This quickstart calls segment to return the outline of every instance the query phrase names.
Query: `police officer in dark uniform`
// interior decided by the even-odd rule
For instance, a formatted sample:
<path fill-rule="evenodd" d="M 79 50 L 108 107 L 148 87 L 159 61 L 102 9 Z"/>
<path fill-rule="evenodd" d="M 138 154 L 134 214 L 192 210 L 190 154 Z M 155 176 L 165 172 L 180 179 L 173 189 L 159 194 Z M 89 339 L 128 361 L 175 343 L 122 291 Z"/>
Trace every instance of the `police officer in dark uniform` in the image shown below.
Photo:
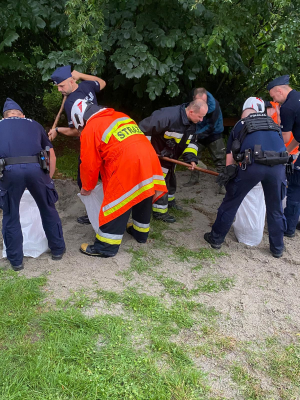
<path fill-rule="evenodd" d="M 40 212 L 43 226 L 52 255 L 52 260 L 60 260 L 65 252 L 65 244 L 63 236 L 61 221 L 54 205 L 58 198 L 52 178 L 55 168 L 55 155 L 51 144 L 43 127 L 35 121 L 25 118 L 21 107 L 11 99 L 7 98 L 3 110 L 3 118 L 0 122 L 0 206 L 3 211 L 2 231 L 8 259 L 15 271 L 23 270 L 23 240 L 19 216 L 19 207 L 21 198 L 26 187 L 35 200 Z M 48 145 L 50 149 L 50 166 L 47 165 L 47 153 L 44 151 Z"/>
<path fill-rule="evenodd" d="M 286 188 L 285 164 L 288 160 L 288 155 L 286 151 L 279 126 L 269 117 L 263 113 L 257 113 L 252 108 L 244 110 L 242 118 L 235 126 L 229 138 L 227 148 L 227 166 L 224 173 L 218 178 L 226 184 L 226 195 L 218 211 L 217 217 L 210 233 L 205 233 L 204 238 L 213 248 L 220 249 L 232 224 L 237 211 L 246 194 L 257 184 L 261 182 L 263 187 L 266 203 L 270 248 L 272 255 L 277 258 L 281 257 L 284 249 L 283 236 L 286 224 L 282 208 L 282 200 L 285 196 Z"/>
<path fill-rule="evenodd" d="M 80 136 L 79 131 L 74 127 L 71 116 L 71 110 L 75 100 L 82 99 L 88 100 L 93 103 L 98 105 L 97 100 L 96 93 L 98 93 L 106 86 L 106 82 L 102 79 L 98 77 L 81 73 L 74 70 L 71 73 L 71 66 L 67 65 L 56 69 L 51 76 L 53 82 L 64 96 L 67 96 L 64 106 L 68 121 L 68 127 L 58 127 L 49 131 L 48 135 L 51 141 L 54 140 L 58 133 L 68 136 Z M 87 216 L 82 216 L 76 219 L 80 224 L 89 224 L 90 222 Z M 77 182 L 80 190 L 82 186 L 80 178 L 80 170 L 78 165 L 78 171 Z M 77 83 L 78 79 L 82 81 L 78 85 Z M 80 165 L 80 158 L 79 163 Z"/>
<path fill-rule="evenodd" d="M 150 117 L 146 118 L 140 122 L 139 127 L 145 134 L 151 142 L 157 154 L 167 157 L 177 159 L 182 155 L 185 162 L 191 163 L 191 171 L 198 162 L 197 154 L 198 148 L 194 136 L 197 122 L 202 121 L 207 112 L 208 107 L 205 101 L 199 99 L 192 102 L 176 106 L 163 108 L 152 113 Z M 160 160 L 168 191 L 169 192 L 153 204 L 153 217 L 164 222 L 172 223 L 176 221 L 174 217 L 168 213 L 168 208 L 182 209 L 175 202 L 176 183 L 175 168 L 175 164 L 164 160 Z"/>
<path fill-rule="evenodd" d="M 294 138 L 287 148 L 290 153 L 300 142 L 300 92 L 292 89 L 289 85 L 289 75 L 284 75 L 270 82 L 267 87 L 273 100 L 281 104 L 280 109 L 280 115 L 283 138 L 286 144 L 290 139 L 292 130 Z M 293 173 L 289 173 L 287 176 L 288 180 L 287 199 L 286 207 L 284 211 L 287 224 L 287 228 L 284 235 L 288 237 L 295 237 L 295 229 L 296 229 L 300 214 L 300 157 L 298 157 L 294 165 Z"/>

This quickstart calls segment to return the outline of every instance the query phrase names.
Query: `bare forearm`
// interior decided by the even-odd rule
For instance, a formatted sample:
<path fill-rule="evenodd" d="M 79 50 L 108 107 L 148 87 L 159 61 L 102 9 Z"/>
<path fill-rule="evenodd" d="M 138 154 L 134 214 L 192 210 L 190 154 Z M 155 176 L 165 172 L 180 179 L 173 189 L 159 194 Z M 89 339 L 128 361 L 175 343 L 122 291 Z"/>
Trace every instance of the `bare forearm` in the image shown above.
<path fill-rule="evenodd" d="M 230 154 L 226 154 L 226 166 L 233 164 L 235 164 L 236 163 L 233 157 L 232 153 L 228 153 Z"/>
<path fill-rule="evenodd" d="M 288 145 L 286 149 L 289 153 L 297 147 L 299 146 L 299 144 L 293 137 L 293 139 L 289 145 Z"/>
<path fill-rule="evenodd" d="M 284 141 L 284 143 L 288 143 L 291 138 L 291 133 L 290 131 L 288 132 L 282 132 L 282 136 Z M 292 140 L 291 145 L 293 142 Z M 296 147 L 295 145 L 294 147 Z"/>
<path fill-rule="evenodd" d="M 106 86 L 106 82 L 102 79 L 98 77 L 92 75 L 84 74 L 80 72 L 74 70 L 72 73 L 73 79 L 78 80 L 82 80 L 87 81 L 85 80 L 92 81 L 96 81 L 98 82 L 100 86 L 100 90 L 101 90 Z"/>
<path fill-rule="evenodd" d="M 63 127 L 59 128 L 58 129 L 59 133 L 63 134 L 67 136 L 73 136 L 78 137 L 80 136 L 80 132 L 75 128 Z"/>
<path fill-rule="evenodd" d="M 80 132 L 75 128 L 63 127 L 58 127 L 57 130 L 60 131 L 58 132 L 67 136 L 71 136 L 76 137 L 80 136 Z M 56 138 L 57 134 L 57 132 L 55 129 L 51 129 L 48 133 L 48 136 L 51 141 L 52 141 Z"/>
<path fill-rule="evenodd" d="M 52 178 L 55 172 L 56 164 L 56 158 L 55 153 L 53 148 L 51 148 L 50 151 L 50 168 L 49 172 L 50 178 Z"/>

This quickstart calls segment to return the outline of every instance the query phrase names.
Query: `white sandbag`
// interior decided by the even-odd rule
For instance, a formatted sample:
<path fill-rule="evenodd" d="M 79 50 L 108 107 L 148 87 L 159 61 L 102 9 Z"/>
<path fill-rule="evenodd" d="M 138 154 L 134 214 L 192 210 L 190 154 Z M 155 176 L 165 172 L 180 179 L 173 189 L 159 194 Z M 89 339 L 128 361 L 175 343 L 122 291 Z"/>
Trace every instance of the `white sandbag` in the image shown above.
<path fill-rule="evenodd" d="M 102 183 L 101 183 L 94 188 L 89 196 L 84 196 L 79 193 L 78 194 L 79 197 L 84 204 L 86 208 L 87 214 L 94 230 L 97 233 L 99 229 L 99 215 L 104 196 Z"/>
<path fill-rule="evenodd" d="M 259 245 L 262 239 L 264 230 L 266 209 L 264 194 L 263 189 L 261 183 L 259 183 L 250 191 L 244 199 L 237 212 L 235 221 L 233 224 L 234 231 L 238 241 L 251 246 L 255 246 Z"/>
<path fill-rule="evenodd" d="M 28 190 L 25 190 L 21 199 L 19 212 L 20 214 L 20 221 L 23 237 L 23 252 L 24 256 L 36 258 L 48 250 L 48 241 L 45 234 L 42 224 L 40 213 L 36 203 L 34 199 Z M 3 241 L 3 257 L 6 257 L 6 247 Z"/>
<path fill-rule="evenodd" d="M 286 195 L 285 197 L 282 201 L 282 202 L 283 212 L 286 207 L 286 204 L 287 200 Z"/>

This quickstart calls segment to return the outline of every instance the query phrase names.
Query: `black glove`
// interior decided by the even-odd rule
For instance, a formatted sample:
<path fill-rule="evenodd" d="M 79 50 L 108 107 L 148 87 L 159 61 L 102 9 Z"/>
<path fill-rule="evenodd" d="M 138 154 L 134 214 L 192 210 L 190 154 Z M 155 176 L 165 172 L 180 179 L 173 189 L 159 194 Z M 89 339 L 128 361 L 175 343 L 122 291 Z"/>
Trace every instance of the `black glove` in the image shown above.
<path fill-rule="evenodd" d="M 166 141 L 166 147 L 161 151 L 160 155 L 164 157 L 174 158 L 174 150 L 176 143 L 174 139 L 170 139 Z"/>
<path fill-rule="evenodd" d="M 221 186 L 226 186 L 229 181 L 229 180 L 233 179 L 237 176 L 238 170 L 238 165 L 234 164 L 230 164 L 224 168 L 223 172 L 219 174 L 220 175 L 216 178 L 216 182 Z"/>
<path fill-rule="evenodd" d="M 290 154 L 289 159 L 286 165 L 286 173 L 287 175 L 295 173 L 294 172 L 294 158 L 292 154 L 291 156 Z"/>

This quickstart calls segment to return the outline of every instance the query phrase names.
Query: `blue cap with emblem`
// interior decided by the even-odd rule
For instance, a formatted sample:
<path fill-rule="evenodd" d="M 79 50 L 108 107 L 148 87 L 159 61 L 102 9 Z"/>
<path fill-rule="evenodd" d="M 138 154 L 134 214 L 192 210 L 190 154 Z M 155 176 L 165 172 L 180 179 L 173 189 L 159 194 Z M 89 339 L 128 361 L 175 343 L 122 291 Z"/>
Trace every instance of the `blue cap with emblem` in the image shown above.
<path fill-rule="evenodd" d="M 71 70 L 71 66 L 69 65 L 61 67 L 60 67 L 55 70 L 51 76 L 51 78 L 54 84 L 58 85 L 59 84 L 65 80 L 71 77 L 72 77 Z"/>
<path fill-rule="evenodd" d="M 281 85 L 288 85 L 289 83 L 289 75 L 284 75 L 277 78 L 270 82 L 267 86 L 267 90 L 270 91 L 273 87 Z"/>
<path fill-rule="evenodd" d="M 7 98 L 4 104 L 3 111 L 3 113 L 9 110 L 18 110 L 22 112 L 23 114 L 23 111 L 21 107 L 14 101 L 10 98 Z"/>

